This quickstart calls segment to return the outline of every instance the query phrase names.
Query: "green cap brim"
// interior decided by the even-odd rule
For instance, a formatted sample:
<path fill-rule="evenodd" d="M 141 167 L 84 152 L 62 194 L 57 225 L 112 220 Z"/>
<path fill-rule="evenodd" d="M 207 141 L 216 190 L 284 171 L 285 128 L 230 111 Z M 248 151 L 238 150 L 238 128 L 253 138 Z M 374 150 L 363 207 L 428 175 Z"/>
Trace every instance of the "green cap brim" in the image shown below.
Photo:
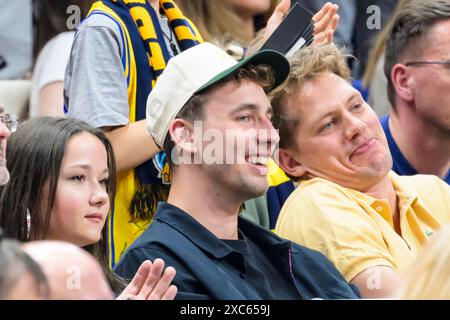
<path fill-rule="evenodd" d="M 264 64 L 269 66 L 273 69 L 275 78 L 274 85 L 272 89 L 274 89 L 284 82 L 284 80 L 288 77 L 290 70 L 290 65 L 288 61 L 284 55 L 274 50 L 267 49 L 256 52 L 256 53 L 245 58 L 233 66 L 227 69 L 220 73 L 210 80 L 194 93 L 198 93 L 204 90 L 220 81 L 225 78 L 244 66 L 251 65 L 258 66 L 256 65 Z"/>

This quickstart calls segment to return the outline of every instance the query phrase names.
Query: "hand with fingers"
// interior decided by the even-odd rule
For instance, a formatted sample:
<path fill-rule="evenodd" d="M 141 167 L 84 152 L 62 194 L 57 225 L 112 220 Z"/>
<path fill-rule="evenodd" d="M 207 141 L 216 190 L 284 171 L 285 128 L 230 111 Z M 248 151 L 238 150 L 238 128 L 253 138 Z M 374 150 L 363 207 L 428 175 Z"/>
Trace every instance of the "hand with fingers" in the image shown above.
<path fill-rule="evenodd" d="M 272 34 L 275 31 L 282 21 L 284 17 L 289 10 L 290 8 L 291 0 L 282 0 L 276 7 L 273 12 L 267 23 L 264 33 L 263 41 L 261 42 L 265 42 Z"/>
<path fill-rule="evenodd" d="M 332 43 L 335 32 L 340 18 L 336 11 L 340 8 L 336 5 L 328 2 L 312 17 L 314 28 L 313 34 L 314 36 L 313 44 L 316 45 Z M 264 34 L 264 42 L 266 41 L 279 25 L 290 8 L 291 0 L 282 0 L 277 6 L 267 23 L 267 25 Z"/>
<path fill-rule="evenodd" d="M 142 263 L 132 280 L 121 294 L 117 298 L 117 300 L 173 300 L 177 293 L 177 287 L 171 283 L 175 276 L 176 272 L 173 267 L 168 267 L 164 270 L 165 262 L 161 259 L 155 259 L 153 263 L 148 260 Z"/>
<path fill-rule="evenodd" d="M 339 22 L 340 17 L 337 13 L 338 9 L 339 9 L 338 5 L 327 2 L 323 6 L 312 18 L 314 27 L 313 35 L 314 35 L 313 45 L 330 44 L 333 42 L 333 38 Z"/>

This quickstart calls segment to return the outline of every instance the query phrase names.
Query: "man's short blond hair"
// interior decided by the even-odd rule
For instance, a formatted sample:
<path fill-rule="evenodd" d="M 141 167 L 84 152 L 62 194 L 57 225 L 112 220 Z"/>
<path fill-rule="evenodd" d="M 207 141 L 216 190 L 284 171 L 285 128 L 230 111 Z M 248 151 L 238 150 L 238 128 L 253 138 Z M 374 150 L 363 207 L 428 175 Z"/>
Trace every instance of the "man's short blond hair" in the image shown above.
<path fill-rule="evenodd" d="M 347 64 L 345 55 L 342 50 L 333 45 L 322 45 L 320 46 L 310 46 L 300 50 L 293 56 L 289 59 L 291 66 L 291 70 L 289 75 L 285 82 L 281 86 L 274 90 L 270 96 L 274 112 L 274 126 L 279 129 L 280 139 L 280 148 L 291 148 L 295 145 L 293 136 L 300 119 L 292 119 L 284 116 L 287 99 L 299 93 L 307 82 L 312 80 L 320 74 L 327 73 L 333 73 L 350 82 L 350 70 Z"/>

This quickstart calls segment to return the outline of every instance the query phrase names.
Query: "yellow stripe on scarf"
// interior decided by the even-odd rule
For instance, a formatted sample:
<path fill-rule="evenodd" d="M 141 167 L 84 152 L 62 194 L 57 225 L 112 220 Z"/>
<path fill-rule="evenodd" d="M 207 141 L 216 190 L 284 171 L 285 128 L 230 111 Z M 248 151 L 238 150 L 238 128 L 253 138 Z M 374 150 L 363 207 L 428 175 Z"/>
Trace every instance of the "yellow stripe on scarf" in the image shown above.
<path fill-rule="evenodd" d="M 178 19 L 184 19 L 188 20 L 196 35 L 195 36 L 188 27 L 184 26 L 177 26 L 174 31 L 178 40 L 195 40 L 203 42 L 203 41 L 199 32 L 193 23 L 187 18 L 183 14 L 176 4 L 172 1 L 168 0 L 161 0 L 160 3 L 167 17 L 171 21 Z M 169 9 L 164 9 L 164 3 L 169 3 L 173 5 L 173 7 Z"/>

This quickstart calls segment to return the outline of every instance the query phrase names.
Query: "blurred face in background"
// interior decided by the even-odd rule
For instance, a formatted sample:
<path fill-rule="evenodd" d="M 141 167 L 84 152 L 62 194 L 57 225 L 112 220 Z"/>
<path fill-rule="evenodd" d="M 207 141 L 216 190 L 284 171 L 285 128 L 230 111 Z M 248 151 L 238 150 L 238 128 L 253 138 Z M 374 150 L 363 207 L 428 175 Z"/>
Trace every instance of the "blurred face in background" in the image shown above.
<path fill-rule="evenodd" d="M 10 290 L 8 296 L 5 298 L 8 300 L 42 300 L 48 298 L 44 296 L 40 293 L 35 280 L 31 272 L 24 272 L 15 284 Z"/>
<path fill-rule="evenodd" d="M 6 125 L 3 121 L 1 122 L 0 123 L 0 186 L 2 186 L 6 184 L 9 180 L 9 172 L 6 166 L 6 157 L 5 159 L 6 152 L 7 140 L 11 133 Z M 2 106 L 0 104 L 0 116 L 1 118 L 4 114 L 4 110 Z"/>
<path fill-rule="evenodd" d="M 450 138 L 450 63 L 446 63 L 450 60 L 450 34 L 448 31 L 450 27 L 450 19 L 445 19 L 434 24 L 427 34 L 425 41 L 427 44 L 421 56 L 406 62 L 412 63 L 408 66 L 408 70 L 410 77 L 410 84 L 413 94 L 415 113 L 422 119 L 440 131 L 444 135 Z M 445 64 L 439 64 L 444 62 Z"/>
<path fill-rule="evenodd" d="M 239 16 L 254 17 L 254 16 L 266 13 L 271 7 L 271 0 L 227 0 L 229 4 L 233 7 L 235 11 Z"/>

